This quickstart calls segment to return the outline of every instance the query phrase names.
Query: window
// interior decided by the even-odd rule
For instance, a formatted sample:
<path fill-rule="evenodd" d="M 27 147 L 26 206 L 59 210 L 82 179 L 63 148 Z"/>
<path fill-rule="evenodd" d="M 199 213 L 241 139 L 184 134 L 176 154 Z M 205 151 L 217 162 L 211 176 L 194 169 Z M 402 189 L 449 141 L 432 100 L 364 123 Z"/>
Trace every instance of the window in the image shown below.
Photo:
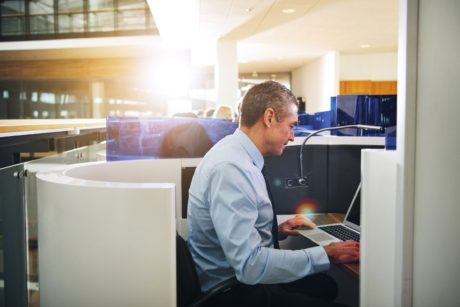
<path fill-rule="evenodd" d="M 0 41 L 9 41 L 66 38 L 107 36 L 108 35 L 141 35 L 158 33 L 148 6 L 145 0 L 66 0 L 20 0 L 16 1 L 6 0 L 0 2 Z"/>

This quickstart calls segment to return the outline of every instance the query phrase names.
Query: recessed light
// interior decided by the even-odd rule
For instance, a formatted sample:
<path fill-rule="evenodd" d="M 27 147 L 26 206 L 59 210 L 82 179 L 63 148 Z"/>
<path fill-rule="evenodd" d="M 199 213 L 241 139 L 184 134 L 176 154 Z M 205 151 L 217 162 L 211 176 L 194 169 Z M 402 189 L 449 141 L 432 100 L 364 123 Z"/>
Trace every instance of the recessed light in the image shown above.
<path fill-rule="evenodd" d="M 372 46 L 369 44 L 362 44 L 361 43 L 360 48 L 369 48 Z"/>
<path fill-rule="evenodd" d="M 248 7 L 250 8 L 246 8 L 245 10 L 247 13 L 251 13 L 253 11 L 253 7 Z"/>
<path fill-rule="evenodd" d="M 287 14 L 291 14 L 296 12 L 296 10 L 291 8 L 287 8 L 289 9 L 284 9 L 283 8 L 282 13 Z"/>

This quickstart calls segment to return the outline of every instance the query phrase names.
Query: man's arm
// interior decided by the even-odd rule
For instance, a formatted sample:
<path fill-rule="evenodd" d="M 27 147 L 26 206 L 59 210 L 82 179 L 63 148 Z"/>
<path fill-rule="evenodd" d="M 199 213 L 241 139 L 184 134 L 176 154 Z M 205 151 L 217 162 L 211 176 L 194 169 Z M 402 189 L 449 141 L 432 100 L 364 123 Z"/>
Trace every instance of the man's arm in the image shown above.
<path fill-rule="evenodd" d="M 343 263 L 357 261 L 359 258 L 359 243 L 355 241 L 349 240 L 350 241 L 332 243 L 324 247 L 325 250 L 331 262 L 338 263 Z M 282 223 L 278 227 L 278 231 L 281 236 L 279 237 L 290 235 L 297 235 L 299 234 L 298 230 L 300 227 L 315 228 L 317 225 L 303 215 L 298 214 L 292 218 Z"/>
<path fill-rule="evenodd" d="M 306 250 L 279 250 L 271 248 L 267 245 L 260 245 L 263 239 L 259 231 L 271 232 L 271 224 L 264 227 L 258 226 L 260 214 L 264 215 L 272 212 L 268 195 L 264 201 L 258 190 L 265 185 L 264 177 L 253 175 L 256 174 L 231 163 L 217 167 L 210 178 L 211 184 L 208 189 L 208 194 L 210 206 L 210 212 L 220 244 L 228 262 L 233 268 L 238 279 L 242 282 L 247 284 L 288 282 L 329 268 L 329 260 L 323 248 L 319 247 Z M 263 212 L 258 212 L 262 208 Z"/>

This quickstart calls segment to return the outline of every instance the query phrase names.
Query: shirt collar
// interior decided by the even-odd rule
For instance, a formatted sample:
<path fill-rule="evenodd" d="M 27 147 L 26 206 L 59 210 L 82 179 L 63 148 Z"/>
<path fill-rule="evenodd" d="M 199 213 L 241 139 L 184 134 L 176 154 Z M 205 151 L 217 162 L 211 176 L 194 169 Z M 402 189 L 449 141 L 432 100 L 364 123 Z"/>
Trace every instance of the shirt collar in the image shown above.
<path fill-rule="evenodd" d="M 252 159 L 255 166 L 261 170 L 263 170 L 262 169 L 264 165 L 264 159 L 262 155 L 256 146 L 248 136 L 239 128 L 237 128 L 234 133 L 234 136 L 239 140 L 240 140 L 243 147 L 247 152 Z"/>

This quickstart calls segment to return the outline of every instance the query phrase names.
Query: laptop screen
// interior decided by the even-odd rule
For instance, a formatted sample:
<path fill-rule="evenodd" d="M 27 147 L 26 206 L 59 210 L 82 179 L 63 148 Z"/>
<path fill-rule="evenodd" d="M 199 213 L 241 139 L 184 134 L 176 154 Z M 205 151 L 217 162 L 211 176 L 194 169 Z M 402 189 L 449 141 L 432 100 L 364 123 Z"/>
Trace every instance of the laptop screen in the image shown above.
<path fill-rule="evenodd" d="M 361 182 L 358 186 L 353 198 L 352 201 L 351 205 L 349 209 L 345 218 L 345 222 L 348 224 L 351 223 L 357 226 L 360 226 L 360 198 Z"/>

